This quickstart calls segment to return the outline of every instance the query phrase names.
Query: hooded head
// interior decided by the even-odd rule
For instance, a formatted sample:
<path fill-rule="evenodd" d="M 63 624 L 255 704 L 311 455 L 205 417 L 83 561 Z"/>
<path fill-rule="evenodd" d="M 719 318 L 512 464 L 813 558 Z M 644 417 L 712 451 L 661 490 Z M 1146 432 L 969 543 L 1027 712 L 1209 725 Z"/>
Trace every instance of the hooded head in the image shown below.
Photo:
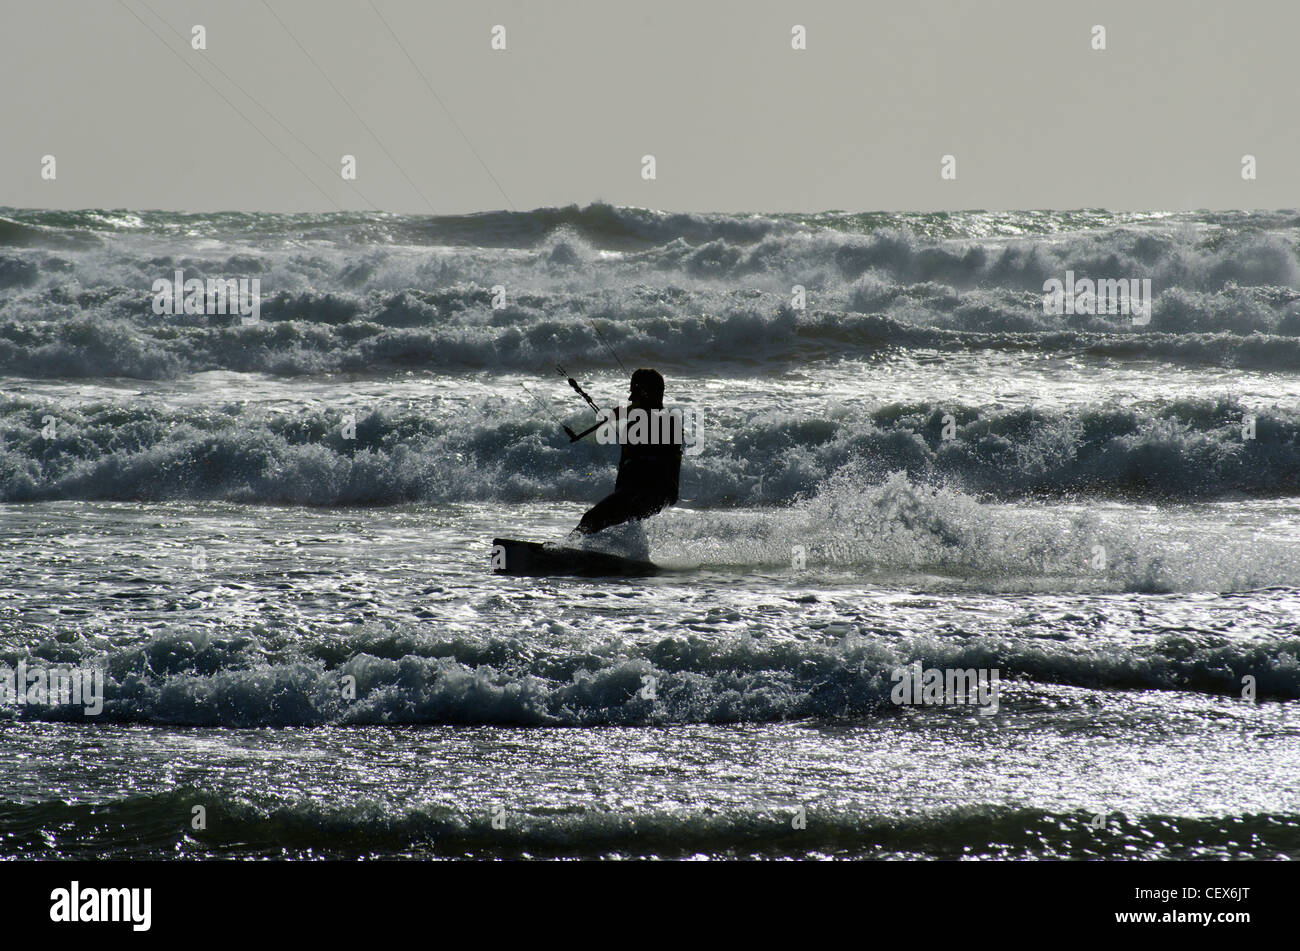
<path fill-rule="evenodd" d="M 630 399 L 632 403 L 647 409 L 662 409 L 665 384 L 662 375 L 655 369 L 641 368 L 634 371 L 631 377 L 630 392 Z"/>

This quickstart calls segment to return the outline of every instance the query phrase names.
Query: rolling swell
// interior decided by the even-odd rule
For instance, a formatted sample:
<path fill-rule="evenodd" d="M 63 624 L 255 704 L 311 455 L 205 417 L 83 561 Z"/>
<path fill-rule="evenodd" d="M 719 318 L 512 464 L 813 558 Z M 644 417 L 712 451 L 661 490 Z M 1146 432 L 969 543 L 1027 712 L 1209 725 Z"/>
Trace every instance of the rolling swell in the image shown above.
<path fill-rule="evenodd" d="M 0 838 L 8 854 L 24 858 L 281 857 L 355 858 L 360 856 L 461 857 L 657 856 L 679 858 L 697 854 L 731 857 L 828 856 L 848 858 L 1231 859 L 1300 858 L 1300 816 L 1247 814 L 1211 818 L 1113 813 L 1110 827 L 1101 835 L 1089 825 L 1092 815 L 1085 811 L 1059 812 L 991 806 L 967 807 L 892 818 L 849 807 L 808 804 L 807 829 L 792 830 L 789 819 L 792 807 L 768 806 L 715 814 L 704 812 L 641 812 L 634 816 L 597 809 L 541 815 L 516 812 L 506 829 L 493 829 L 489 817 L 434 804 L 392 812 L 375 807 L 325 808 L 309 802 L 266 806 L 212 790 L 185 788 L 166 793 L 135 796 L 99 804 L 50 802 L 0 805 Z M 198 832 L 189 828 L 195 803 L 206 807 L 209 827 Z"/>

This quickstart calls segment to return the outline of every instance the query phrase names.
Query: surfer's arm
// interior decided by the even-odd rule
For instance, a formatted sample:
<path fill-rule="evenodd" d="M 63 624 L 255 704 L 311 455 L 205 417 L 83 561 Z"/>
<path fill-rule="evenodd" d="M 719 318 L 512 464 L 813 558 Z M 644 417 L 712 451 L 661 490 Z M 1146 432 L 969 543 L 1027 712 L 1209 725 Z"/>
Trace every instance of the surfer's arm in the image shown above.
<path fill-rule="evenodd" d="M 576 442 L 593 433 L 609 423 L 610 419 L 608 415 L 609 411 L 602 411 L 601 416 L 596 423 L 580 433 L 575 433 L 566 426 L 564 431 L 569 435 L 571 443 Z M 616 408 L 613 412 L 615 421 L 617 418 L 618 410 Z"/>
<path fill-rule="evenodd" d="M 575 433 L 567 427 L 564 427 L 570 438 L 570 442 L 576 442 L 597 431 L 604 423 L 603 419 L 580 433 Z"/>

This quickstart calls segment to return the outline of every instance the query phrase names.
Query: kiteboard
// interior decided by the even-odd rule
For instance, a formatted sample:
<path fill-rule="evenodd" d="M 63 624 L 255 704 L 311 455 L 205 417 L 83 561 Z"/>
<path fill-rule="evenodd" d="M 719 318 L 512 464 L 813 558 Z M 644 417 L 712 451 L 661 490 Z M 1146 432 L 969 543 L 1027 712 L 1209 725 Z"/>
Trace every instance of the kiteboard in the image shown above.
<path fill-rule="evenodd" d="M 492 567 L 495 574 L 527 576 L 567 576 L 590 577 L 646 576 L 659 574 L 659 567 L 648 561 L 635 560 L 604 552 L 555 545 L 501 538 L 494 538 L 492 552 Z"/>

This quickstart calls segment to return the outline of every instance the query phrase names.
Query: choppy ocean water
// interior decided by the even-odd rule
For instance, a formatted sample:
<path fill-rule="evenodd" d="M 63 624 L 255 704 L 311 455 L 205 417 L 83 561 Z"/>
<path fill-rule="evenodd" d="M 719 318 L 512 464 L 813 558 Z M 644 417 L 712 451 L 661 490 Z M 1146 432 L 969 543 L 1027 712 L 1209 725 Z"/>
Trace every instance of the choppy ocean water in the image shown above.
<path fill-rule="evenodd" d="M 377 215 L 186 215 L 145 213 L 0 211 L 0 668 L 101 670 L 103 710 L 9 696 L 0 703 L 0 853 L 9 856 L 642 856 L 1136 858 L 1300 857 L 1300 216 L 1293 212 L 1120 215 L 1102 212 L 775 216 L 681 215 L 599 206 L 441 219 Z M 568 442 L 555 421 L 588 424 L 590 414 L 553 369 L 561 364 L 604 403 L 623 396 L 627 382 L 610 349 L 628 366 L 656 365 L 668 379 L 668 401 L 697 411 L 701 451 L 683 464 L 683 502 L 646 526 L 660 577 L 631 580 L 517 579 L 489 573 L 491 537 L 560 538 L 613 483 L 614 449 Z M 1042 284 L 1069 271 L 1096 279 L 1151 278 L 1151 319 L 1043 312 Z M 259 279 L 260 316 L 154 313 L 151 287 L 180 269 L 187 278 Z M 912 668 L 998 671 L 997 709 L 894 702 L 895 672 Z"/>

